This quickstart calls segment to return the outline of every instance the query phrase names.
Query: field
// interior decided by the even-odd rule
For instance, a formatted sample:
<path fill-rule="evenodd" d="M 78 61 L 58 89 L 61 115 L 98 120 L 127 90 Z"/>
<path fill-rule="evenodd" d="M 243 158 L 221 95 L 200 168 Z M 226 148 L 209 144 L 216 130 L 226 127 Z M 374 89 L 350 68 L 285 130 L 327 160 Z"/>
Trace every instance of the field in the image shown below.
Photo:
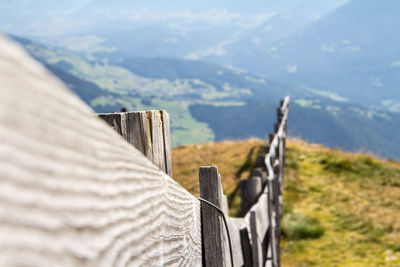
<path fill-rule="evenodd" d="M 285 174 L 284 206 L 285 214 L 282 223 L 282 258 L 283 266 L 400 266 L 400 163 L 382 160 L 370 155 L 359 153 L 348 153 L 337 150 L 332 150 L 322 146 L 310 144 L 297 140 L 291 140 L 288 144 Z M 216 165 L 221 173 L 224 191 L 229 197 L 232 216 L 238 215 L 238 208 L 240 204 L 239 180 L 247 178 L 250 170 L 255 163 L 256 154 L 262 149 L 263 141 L 256 139 L 251 139 L 246 141 L 231 141 L 193 145 L 180 146 L 173 149 L 173 158 L 174 178 L 193 194 L 198 195 L 198 167 L 204 165 Z"/>

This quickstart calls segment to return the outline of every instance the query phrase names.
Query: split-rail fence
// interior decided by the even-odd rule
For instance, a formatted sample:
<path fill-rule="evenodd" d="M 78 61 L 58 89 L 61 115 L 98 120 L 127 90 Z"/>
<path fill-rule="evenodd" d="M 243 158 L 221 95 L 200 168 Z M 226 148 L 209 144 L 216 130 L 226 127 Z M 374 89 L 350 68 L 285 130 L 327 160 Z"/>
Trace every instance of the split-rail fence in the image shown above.
<path fill-rule="evenodd" d="M 278 109 L 278 118 L 264 155 L 258 157 L 258 167 L 252 173 L 250 178 L 241 182 L 242 206 L 245 216 L 241 218 L 229 218 L 227 199 L 222 190 L 220 174 L 215 166 L 199 167 L 200 198 L 194 197 L 174 181 L 171 161 L 168 112 L 160 111 L 118 113 L 97 115 L 104 120 L 96 118 L 90 108 L 74 95 L 58 80 L 50 75 L 45 68 L 27 55 L 23 49 L 0 35 L 0 235 L 0 266 L 280 266 L 280 234 L 279 223 L 282 216 L 282 192 L 286 134 L 289 97 L 285 98 Z"/>

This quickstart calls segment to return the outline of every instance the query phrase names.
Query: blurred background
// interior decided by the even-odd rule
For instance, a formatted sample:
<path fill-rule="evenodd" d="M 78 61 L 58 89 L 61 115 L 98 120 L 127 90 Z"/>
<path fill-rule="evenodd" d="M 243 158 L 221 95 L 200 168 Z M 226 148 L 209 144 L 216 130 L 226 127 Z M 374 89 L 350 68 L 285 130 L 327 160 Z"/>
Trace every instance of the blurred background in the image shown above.
<path fill-rule="evenodd" d="M 265 138 L 274 120 L 277 101 L 288 93 L 292 96 L 292 112 L 289 123 L 289 135 L 313 142 L 352 151 L 364 150 L 388 158 L 400 159 L 400 67 L 399 0 L 350 0 L 222 1 L 127 1 L 123 0 L 49 1 L 12 0 L 0 2 L 0 29 L 20 43 L 37 59 L 44 64 L 97 112 L 119 111 L 123 106 L 130 110 L 165 109 L 171 114 L 173 145 L 255 137 Z M 237 130 L 237 124 L 244 126 Z"/>

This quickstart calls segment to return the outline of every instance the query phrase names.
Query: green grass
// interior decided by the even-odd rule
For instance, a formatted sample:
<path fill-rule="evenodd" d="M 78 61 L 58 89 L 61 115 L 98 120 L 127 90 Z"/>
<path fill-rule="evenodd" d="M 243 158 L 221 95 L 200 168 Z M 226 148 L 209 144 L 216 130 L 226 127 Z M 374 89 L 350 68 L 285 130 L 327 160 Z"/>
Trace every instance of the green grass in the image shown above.
<path fill-rule="evenodd" d="M 286 214 L 281 223 L 281 230 L 284 237 L 289 240 L 312 239 L 321 237 L 324 233 L 324 229 L 316 218 L 309 217 L 299 214 L 292 212 Z"/>
<path fill-rule="evenodd" d="M 286 162 L 285 179 L 284 203 L 287 207 L 282 223 L 283 236 L 282 247 L 282 259 L 284 266 L 400 266 L 400 255 L 398 248 L 400 237 L 400 205 L 395 204 L 400 200 L 400 189 L 398 185 L 400 181 L 400 165 L 392 161 L 384 161 L 368 155 L 360 154 L 351 154 L 315 145 L 309 145 L 303 142 L 295 141 L 288 145 Z"/>

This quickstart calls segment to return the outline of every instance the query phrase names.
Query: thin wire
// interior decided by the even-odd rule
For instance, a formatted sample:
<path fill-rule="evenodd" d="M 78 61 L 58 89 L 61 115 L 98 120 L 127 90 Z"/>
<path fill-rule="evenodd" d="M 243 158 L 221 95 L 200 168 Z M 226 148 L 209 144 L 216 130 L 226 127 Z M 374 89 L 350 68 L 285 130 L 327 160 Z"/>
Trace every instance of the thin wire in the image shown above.
<path fill-rule="evenodd" d="M 224 212 L 219 207 L 212 203 L 204 199 L 200 198 L 197 199 L 203 202 L 216 209 L 222 216 L 224 222 L 227 235 L 228 239 L 230 254 L 231 266 L 234 267 L 233 256 L 232 245 L 230 235 L 226 218 Z"/>

